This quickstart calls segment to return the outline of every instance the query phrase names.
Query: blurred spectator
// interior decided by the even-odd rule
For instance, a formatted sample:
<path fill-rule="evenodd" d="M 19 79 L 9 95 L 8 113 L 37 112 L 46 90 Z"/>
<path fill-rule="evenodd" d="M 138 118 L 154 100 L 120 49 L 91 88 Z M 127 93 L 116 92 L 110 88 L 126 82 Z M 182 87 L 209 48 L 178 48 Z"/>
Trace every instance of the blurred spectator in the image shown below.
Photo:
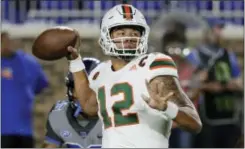
<path fill-rule="evenodd" d="M 197 68 L 195 74 L 194 78 L 192 82 L 200 83 L 199 88 L 202 94 L 202 96 L 199 105 L 199 110 L 200 114 L 203 124 L 203 128 L 200 134 L 198 134 L 196 138 L 195 147 L 216 148 L 228 148 L 234 147 L 237 141 L 241 134 L 241 130 L 238 126 L 239 120 L 239 108 L 238 106 L 240 101 L 238 99 L 242 99 L 243 85 L 241 80 L 239 80 L 240 75 L 240 71 L 236 57 L 234 53 L 222 47 L 221 44 L 222 39 L 221 36 L 221 32 L 224 25 L 221 23 L 213 23 L 215 24 L 210 24 L 210 28 L 204 30 L 203 43 L 190 53 L 188 60 Z"/>
<path fill-rule="evenodd" d="M 48 86 L 47 79 L 43 72 L 41 67 L 34 57 L 20 50 L 15 51 L 12 46 L 13 44 L 7 32 L 1 32 L 1 84 L 1 136 L 1 148 L 30 148 L 34 147 L 33 131 L 32 126 L 33 125 L 32 118 L 32 111 L 35 95 L 39 94 L 42 90 Z"/>
<path fill-rule="evenodd" d="M 166 54 L 171 56 L 175 62 L 178 68 L 180 82 L 182 87 L 187 94 L 189 94 L 188 96 L 190 97 L 190 93 L 191 93 L 189 89 L 190 80 L 194 69 L 188 62 L 185 58 L 185 54 L 188 53 L 189 49 L 187 47 L 187 38 L 185 34 L 186 32 L 186 28 L 184 24 L 177 22 L 171 22 L 165 32 L 162 38 L 162 52 Z M 175 123 L 174 123 L 170 138 L 170 143 L 169 147 L 172 148 L 188 148 L 192 147 L 192 140 L 193 135 L 188 132 L 186 132 L 178 128 Z"/>

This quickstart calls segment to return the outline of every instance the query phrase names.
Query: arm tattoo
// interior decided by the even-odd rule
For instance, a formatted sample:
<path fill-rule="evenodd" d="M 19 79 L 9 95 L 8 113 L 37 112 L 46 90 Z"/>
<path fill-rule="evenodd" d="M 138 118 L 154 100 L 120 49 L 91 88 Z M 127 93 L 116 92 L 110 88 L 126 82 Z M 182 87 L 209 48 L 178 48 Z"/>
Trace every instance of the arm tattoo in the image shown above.
<path fill-rule="evenodd" d="M 162 94 L 160 95 L 165 96 L 170 92 L 174 92 L 174 94 L 170 100 L 171 101 L 178 105 L 180 107 L 185 107 L 187 106 L 193 108 L 194 105 L 193 104 L 186 94 L 184 92 L 179 83 L 178 79 L 172 76 L 161 76 L 154 78 L 152 81 L 162 82 L 164 85 L 162 89 L 161 90 Z"/>

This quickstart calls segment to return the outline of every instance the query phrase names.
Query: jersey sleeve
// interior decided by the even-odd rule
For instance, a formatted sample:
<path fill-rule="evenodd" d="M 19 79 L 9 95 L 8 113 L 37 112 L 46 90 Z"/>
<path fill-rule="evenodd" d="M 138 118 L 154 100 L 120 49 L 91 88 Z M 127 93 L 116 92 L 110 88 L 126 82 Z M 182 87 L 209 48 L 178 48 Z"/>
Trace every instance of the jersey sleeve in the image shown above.
<path fill-rule="evenodd" d="M 158 76 L 164 76 L 164 75 L 176 77 L 178 78 L 178 74 L 177 67 L 175 63 L 171 57 L 161 53 L 154 53 L 152 54 L 151 55 L 150 53 L 147 67 L 148 71 L 147 80 L 149 81 Z"/>
<path fill-rule="evenodd" d="M 94 90 L 96 92 L 98 85 L 98 81 L 99 83 L 98 78 L 99 78 L 101 74 L 101 70 L 102 72 L 105 65 L 105 62 L 103 62 L 101 63 L 91 71 L 90 75 L 88 76 L 89 84 L 90 88 Z"/>
<path fill-rule="evenodd" d="M 50 123 L 50 119 L 48 118 L 46 125 L 46 132 L 45 139 L 45 143 L 54 144 L 60 147 L 63 143 L 63 141 L 56 133 L 52 127 Z M 56 106 L 54 105 L 49 113 L 50 116 L 50 114 L 54 108 Z"/>

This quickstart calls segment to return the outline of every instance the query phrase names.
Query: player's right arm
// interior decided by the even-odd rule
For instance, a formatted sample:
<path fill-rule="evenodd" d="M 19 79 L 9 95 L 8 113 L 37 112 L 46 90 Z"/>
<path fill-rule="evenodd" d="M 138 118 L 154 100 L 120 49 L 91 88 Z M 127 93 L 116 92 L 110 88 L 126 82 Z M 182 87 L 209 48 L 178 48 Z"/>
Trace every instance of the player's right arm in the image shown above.
<path fill-rule="evenodd" d="M 85 70 L 73 73 L 74 80 L 75 90 L 77 94 L 78 99 L 84 112 L 89 116 L 96 116 L 97 114 L 98 107 L 96 97 L 96 95 L 93 90 L 89 87 L 89 83 L 88 78 L 85 71 L 83 71 Z"/>
<path fill-rule="evenodd" d="M 71 53 L 69 57 L 70 62 L 69 71 L 73 73 L 75 90 L 77 95 L 77 97 L 83 110 L 87 115 L 91 116 L 95 116 L 97 115 L 98 107 L 96 98 L 96 94 L 94 92 L 89 86 L 89 82 L 88 77 L 85 71 L 85 67 L 83 63 L 82 62 L 81 56 L 79 54 L 78 50 L 72 47 L 68 47 L 68 51 Z"/>

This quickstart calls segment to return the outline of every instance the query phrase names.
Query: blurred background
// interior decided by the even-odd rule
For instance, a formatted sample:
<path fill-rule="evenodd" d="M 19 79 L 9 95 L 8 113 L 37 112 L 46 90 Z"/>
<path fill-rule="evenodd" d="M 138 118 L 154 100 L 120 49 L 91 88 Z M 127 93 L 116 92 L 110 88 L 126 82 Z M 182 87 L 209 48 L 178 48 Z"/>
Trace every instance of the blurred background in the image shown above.
<path fill-rule="evenodd" d="M 198 0 L 193 0 L 189 1 L 185 0 L 178 1 L 172 0 L 130 0 L 126 1 L 116 0 L 58 0 L 1 0 L 1 7 L 2 32 L 7 32 L 11 40 L 11 45 L 13 49 L 20 49 L 31 54 L 32 44 L 36 36 L 46 29 L 54 26 L 61 25 L 69 26 L 78 30 L 81 36 L 83 44 L 83 56 L 92 56 L 104 60 L 105 58 L 98 44 L 100 20 L 105 12 L 116 4 L 124 3 L 128 3 L 133 5 L 140 10 L 146 17 L 147 21 L 151 28 L 149 52 L 153 52 L 157 51 L 166 53 L 174 57 L 179 68 L 187 68 L 182 71 L 182 84 L 197 107 L 204 122 L 209 126 L 213 128 L 230 125 L 235 126 L 238 133 L 230 136 L 237 141 L 243 134 L 243 81 L 244 29 L 244 0 L 238 0 L 215 1 L 209 0 L 202 1 Z M 48 79 L 49 87 L 33 99 L 33 115 L 35 143 L 36 147 L 40 147 L 42 145 L 45 133 L 45 126 L 47 115 L 52 106 L 57 100 L 64 99 L 66 91 L 64 83 L 64 77 L 67 72 L 67 62 L 65 58 L 54 62 L 44 61 L 37 59 Z M 205 106 L 210 104 L 215 105 L 220 103 L 207 102 L 205 98 L 209 97 L 208 90 L 202 89 L 200 84 L 208 80 L 219 82 L 224 86 L 232 77 L 232 66 L 236 67 L 237 73 L 234 73 L 234 77 L 238 83 L 230 88 L 237 88 L 228 95 L 233 95 L 235 103 L 228 102 L 224 103 L 231 105 L 231 109 L 230 114 L 219 112 L 212 106 Z M 220 57 L 213 59 L 212 55 L 216 53 L 221 48 L 235 56 L 236 66 L 229 63 L 230 78 L 222 79 L 215 79 L 211 77 L 214 73 L 213 65 L 218 61 Z M 197 143 L 202 145 L 202 140 L 209 138 L 210 134 L 202 136 L 194 136 L 177 131 L 178 128 L 174 128 L 172 134 L 176 130 L 176 137 L 183 133 L 183 138 L 175 137 L 171 138 L 172 144 L 180 144 L 180 146 L 173 145 L 170 147 L 198 147 Z M 196 53 L 202 53 L 203 49 L 210 49 L 205 51 L 211 51 L 211 55 L 200 57 L 197 63 L 195 57 Z M 210 38 L 218 38 L 218 46 L 210 47 L 208 42 Z M 219 90 L 211 96 L 228 96 L 226 92 Z M 207 108 L 216 112 L 215 116 L 208 115 Z M 226 129 L 226 127 L 220 132 L 214 132 L 217 134 L 227 135 L 231 132 L 223 133 Z M 210 59 L 212 59 L 212 64 L 204 64 L 209 63 Z M 2 117 L 7 114 L 2 111 Z M 225 74 L 222 69 L 220 74 Z M 190 138 L 187 142 L 184 138 Z M 187 65 L 182 65 L 184 61 Z M 6 87 L 2 83 L 2 88 Z M 6 100 L 1 97 L 1 101 Z M 199 138 L 197 142 L 194 138 Z M 215 86 L 210 84 L 206 86 Z M 6 91 L 11 94 L 10 90 Z"/>

